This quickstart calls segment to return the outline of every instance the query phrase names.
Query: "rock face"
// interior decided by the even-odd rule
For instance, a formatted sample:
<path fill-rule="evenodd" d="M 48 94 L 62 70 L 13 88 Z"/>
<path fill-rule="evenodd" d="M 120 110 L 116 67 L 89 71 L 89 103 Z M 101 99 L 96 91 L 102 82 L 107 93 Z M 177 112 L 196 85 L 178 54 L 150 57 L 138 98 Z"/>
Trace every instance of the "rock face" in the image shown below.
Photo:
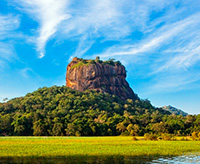
<path fill-rule="evenodd" d="M 139 99 L 137 95 L 133 92 L 126 80 L 126 74 L 125 67 L 118 62 L 114 62 L 111 60 L 109 64 L 109 62 L 105 62 L 98 60 L 85 60 L 77 58 L 73 58 L 72 63 L 71 61 L 67 67 L 66 84 L 66 86 L 76 90 L 83 91 L 88 89 L 98 91 L 115 95 L 121 98 L 122 99 L 132 99 L 134 100 Z"/>

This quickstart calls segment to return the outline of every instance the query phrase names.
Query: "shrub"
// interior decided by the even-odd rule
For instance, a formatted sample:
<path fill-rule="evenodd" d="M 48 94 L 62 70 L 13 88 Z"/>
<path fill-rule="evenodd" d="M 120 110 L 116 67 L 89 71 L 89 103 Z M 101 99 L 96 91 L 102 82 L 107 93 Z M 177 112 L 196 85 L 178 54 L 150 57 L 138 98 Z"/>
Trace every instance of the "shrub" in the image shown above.
<path fill-rule="evenodd" d="M 131 139 L 133 139 L 133 141 L 137 141 L 138 140 L 135 136 Z"/>
<path fill-rule="evenodd" d="M 172 139 L 172 135 L 167 133 L 163 133 L 161 136 L 162 140 L 171 140 Z"/>
<path fill-rule="evenodd" d="M 149 133 L 145 133 L 144 135 L 144 139 L 147 140 L 148 140 L 150 134 Z"/>
<path fill-rule="evenodd" d="M 199 134 L 199 133 L 195 131 L 193 132 L 191 138 L 192 136 L 192 140 L 199 140 L 200 135 Z"/>
<path fill-rule="evenodd" d="M 144 139 L 147 140 L 158 140 L 157 137 L 157 135 L 152 133 L 151 134 L 147 133 L 144 135 Z"/>
<path fill-rule="evenodd" d="M 98 55 L 95 60 L 97 62 L 99 62 L 100 58 Z"/>
<path fill-rule="evenodd" d="M 183 137 L 179 140 L 182 141 L 189 141 L 188 138 L 185 138 Z"/>
<path fill-rule="evenodd" d="M 127 131 L 123 132 L 122 131 L 121 136 L 130 136 L 130 133 Z"/>
<path fill-rule="evenodd" d="M 198 140 L 200 140 L 200 131 L 198 134 Z"/>
<path fill-rule="evenodd" d="M 89 60 L 89 64 L 95 64 L 96 63 L 95 60 L 91 60 L 90 62 Z"/>

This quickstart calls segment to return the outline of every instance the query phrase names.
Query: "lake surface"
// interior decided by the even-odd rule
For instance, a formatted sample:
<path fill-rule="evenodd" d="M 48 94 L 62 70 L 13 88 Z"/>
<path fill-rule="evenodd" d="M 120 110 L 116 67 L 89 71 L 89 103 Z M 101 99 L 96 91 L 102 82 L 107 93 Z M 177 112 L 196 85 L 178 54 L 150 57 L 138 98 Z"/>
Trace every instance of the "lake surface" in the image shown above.
<path fill-rule="evenodd" d="M 115 156 L 93 157 L 88 156 L 80 157 L 82 156 L 64 157 L 57 157 L 47 158 L 39 157 L 41 158 L 29 157 L 23 157 L 25 158 L 19 157 L 10 157 L 0 158 L 0 163 L 19 164 L 68 164 L 73 164 L 77 163 L 82 164 L 121 164 L 140 163 L 146 163 L 151 164 L 164 163 L 169 164 L 167 163 L 174 164 L 193 164 L 200 163 L 200 155 L 183 155 L 185 156 L 169 157 L 154 157 L 150 156 L 142 157 L 127 157 L 119 156 L 113 157 Z"/>
<path fill-rule="evenodd" d="M 176 164 L 195 164 L 200 163 L 200 155 L 184 155 L 182 156 L 173 157 L 169 158 L 170 157 L 166 158 L 162 158 L 162 157 L 158 159 L 154 160 L 153 159 L 151 163 L 150 161 L 151 164 L 162 163 L 168 163 L 173 164 L 171 163 Z"/>

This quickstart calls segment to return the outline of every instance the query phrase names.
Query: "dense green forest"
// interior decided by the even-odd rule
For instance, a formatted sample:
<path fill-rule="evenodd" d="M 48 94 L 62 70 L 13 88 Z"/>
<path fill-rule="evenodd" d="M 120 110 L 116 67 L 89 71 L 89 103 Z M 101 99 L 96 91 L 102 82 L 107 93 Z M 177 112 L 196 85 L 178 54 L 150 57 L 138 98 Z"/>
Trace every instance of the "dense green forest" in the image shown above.
<path fill-rule="evenodd" d="M 162 133 L 167 133 L 179 135 L 188 135 L 195 131 L 200 131 L 200 115 L 192 115 L 182 116 L 172 115 L 168 112 L 161 109 L 161 108 L 154 108 L 148 100 L 138 100 L 134 101 L 130 99 L 123 101 L 116 96 L 93 91 L 89 91 L 81 92 L 73 90 L 64 86 L 60 87 L 54 86 L 49 88 L 43 87 L 32 93 L 28 93 L 25 97 L 16 98 L 4 103 L 0 103 L 0 135 L 37 136 L 59 136 L 63 135 L 72 136 L 104 136 L 127 135 L 143 135 L 146 133 L 153 133 L 157 134 Z"/>

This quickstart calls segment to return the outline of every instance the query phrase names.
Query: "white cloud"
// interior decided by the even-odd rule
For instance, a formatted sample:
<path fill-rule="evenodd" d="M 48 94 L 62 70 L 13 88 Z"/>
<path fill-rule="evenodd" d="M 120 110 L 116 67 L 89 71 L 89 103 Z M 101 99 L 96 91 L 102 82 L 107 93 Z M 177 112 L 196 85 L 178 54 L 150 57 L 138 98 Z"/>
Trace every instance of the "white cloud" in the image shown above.
<path fill-rule="evenodd" d="M 12 42 L 8 41 L 16 35 L 16 31 L 18 28 L 20 24 L 20 20 L 17 16 L 9 15 L 4 15 L 0 14 L 0 65 L 1 71 L 4 70 L 7 65 L 7 62 L 9 62 L 14 58 L 16 58 L 15 51 Z"/>
<path fill-rule="evenodd" d="M 22 69 L 19 71 L 20 76 L 24 78 L 28 78 L 29 77 L 29 73 L 35 72 L 31 69 L 32 68 L 27 67 Z"/>
<path fill-rule="evenodd" d="M 38 51 L 40 55 L 38 56 L 41 58 L 44 56 L 46 43 L 57 31 L 58 27 L 61 22 L 70 18 L 70 16 L 67 12 L 67 6 L 69 1 L 67 0 L 30 0 L 28 1 L 18 0 L 15 2 L 22 6 L 21 10 L 27 12 L 32 17 L 38 21 L 40 26 L 38 31 L 39 35 L 36 40 L 37 47 L 37 51 Z"/>
<path fill-rule="evenodd" d="M 14 56 L 14 50 L 13 46 L 8 43 L 6 43 L 0 42 L 0 59 L 5 59 L 3 60 L 11 61 L 11 60 Z"/>
<path fill-rule="evenodd" d="M 163 26 L 163 27 L 155 31 L 157 32 L 150 34 L 150 36 L 145 39 L 141 40 L 140 43 L 132 44 L 134 45 L 125 45 L 117 47 L 117 46 L 112 47 L 102 54 L 99 56 L 106 57 L 116 56 L 133 55 L 141 55 L 142 52 L 144 56 L 146 51 L 147 52 L 149 53 L 156 49 L 164 45 L 174 38 L 175 37 L 179 36 L 183 30 L 195 22 L 195 18 L 196 20 L 200 15 L 200 14 L 197 14 L 188 18 L 172 24 Z"/>
<path fill-rule="evenodd" d="M 82 1 L 79 5 L 73 6 L 73 9 L 69 10 L 72 16 L 66 23 L 64 27 L 64 32 L 70 35 L 69 37 L 86 33 L 91 37 L 104 37 L 107 39 L 114 39 L 114 40 L 125 37 L 131 34 L 135 30 L 143 31 L 149 27 L 149 16 L 153 10 L 158 11 L 162 11 L 163 8 L 170 5 L 173 2 L 165 1 L 160 2 L 156 2 L 149 0 L 145 0 L 146 3 L 129 0 L 90 0 L 86 1 Z M 161 22 L 158 22 L 153 24 L 155 26 Z M 150 27 L 153 28 L 153 26 Z"/>
<path fill-rule="evenodd" d="M 43 58 L 45 56 L 44 53 L 45 52 L 40 52 L 39 58 Z"/>
<path fill-rule="evenodd" d="M 5 68 L 5 63 L 4 62 L 0 60 L 0 71 L 4 70 Z"/>
<path fill-rule="evenodd" d="M 149 26 L 148 22 L 149 16 L 152 10 L 156 10 L 158 11 L 171 4 L 167 1 L 157 2 L 153 2 L 150 0 L 146 0 L 145 4 L 130 0 L 101 0 L 103 1 L 95 0 L 90 0 L 86 1 L 82 1 L 76 4 L 77 1 L 73 1 L 75 5 L 69 6 L 69 11 L 72 17 L 63 23 L 61 29 L 63 38 L 73 38 L 77 39 L 81 38 L 75 54 L 81 54 L 88 51 L 91 46 L 90 43 L 88 47 L 87 43 L 92 40 L 100 38 L 104 41 L 109 40 L 115 40 L 120 41 L 131 34 L 135 30 L 143 31 L 147 29 Z M 160 22 L 158 22 L 151 26 L 152 30 Z M 86 43 L 82 42 L 83 37 Z"/>
<path fill-rule="evenodd" d="M 169 60 L 165 65 L 159 68 L 156 72 L 164 71 L 164 70 L 172 68 L 173 69 L 185 69 L 196 64 L 196 62 L 200 61 L 200 45 L 197 47 L 192 48 L 194 49 L 185 50 L 185 52 L 183 51 L 179 51 L 180 52 L 179 53 L 170 59 Z M 174 52 L 178 52 L 178 51 L 174 50 L 176 51 Z"/>
<path fill-rule="evenodd" d="M 149 87 L 145 89 L 147 93 L 152 94 L 164 92 L 176 92 L 182 90 L 193 89 L 198 87 L 194 84 L 200 80 L 200 74 L 199 72 L 195 72 L 195 74 L 194 74 L 189 71 L 181 71 L 177 72 L 177 71 L 173 73 L 163 73 L 156 76 L 154 78 L 150 83 Z"/>
<path fill-rule="evenodd" d="M 175 44 L 162 52 L 166 54 L 172 54 L 167 56 L 170 56 L 166 58 L 164 58 L 165 62 L 165 64 L 158 69 L 157 70 L 156 72 L 166 71 L 170 71 L 172 69 L 187 69 L 196 65 L 197 65 L 200 60 L 200 41 L 199 43 L 200 35 L 200 31 L 196 30 L 200 28 L 200 21 L 195 21 L 197 22 L 193 23 L 193 27 L 191 26 L 187 29 L 180 33 L 179 38 L 177 38 L 177 43 L 175 42 L 173 43 Z"/>
<path fill-rule="evenodd" d="M 0 40 L 6 38 L 11 35 L 12 31 L 16 30 L 19 26 L 20 24 L 20 20 L 17 16 L 9 15 L 4 15 L 0 14 Z"/>
<path fill-rule="evenodd" d="M 42 58 L 45 54 L 45 47 L 49 39 L 54 37 L 54 36 L 66 39 L 71 39 L 86 38 L 85 41 L 94 39 L 99 38 L 103 38 L 106 40 L 120 40 L 128 36 L 135 30 L 139 30 L 143 32 L 149 31 L 149 18 L 150 14 L 153 10 L 160 11 L 167 6 L 169 6 L 173 3 L 165 0 L 159 1 L 145 0 L 145 3 L 129 0 L 91 0 L 85 1 L 71 0 L 73 1 L 65 0 L 31 0 L 27 1 L 21 0 L 15 0 L 16 4 L 18 4 L 22 7 L 21 10 L 27 13 L 34 19 L 39 23 L 38 35 L 36 40 L 37 50 L 39 53 L 39 58 Z M 78 48 L 80 53 L 85 52 L 91 47 L 80 41 Z M 153 29 L 161 22 L 159 21 L 151 24 L 151 29 Z M 79 53 L 77 50 L 74 54 Z"/>
<path fill-rule="evenodd" d="M 108 29 L 118 25 L 119 27 L 120 20 L 117 18 L 120 17 L 120 11 L 117 11 L 117 7 L 113 0 L 101 0 L 103 1 L 95 0 L 88 0 L 90 1 L 86 1 L 80 2 L 80 4 L 76 6 L 73 6 L 74 8 L 70 10 L 70 12 L 72 16 L 68 21 L 66 21 L 63 27 L 64 34 L 68 34 L 67 38 L 80 35 L 87 34 L 89 38 L 90 37 L 93 38 L 98 36 L 101 35 L 106 36 L 106 32 L 110 37 L 109 33 L 113 34 L 112 30 L 114 31 L 117 29 L 108 30 Z"/>
<path fill-rule="evenodd" d="M 87 36 L 88 35 L 84 35 L 80 38 L 79 42 L 78 47 L 77 47 L 73 56 L 80 57 L 86 53 L 91 47 L 94 42 L 93 40 L 89 40 Z"/>
<path fill-rule="evenodd" d="M 0 42 L 0 71 L 2 71 L 8 66 L 8 62 L 14 61 L 12 60 L 17 58 L 17 57 L 15 53 L 15 51 L 13 47 L 13 46 L 8 43 L 6 43 Z"/>

